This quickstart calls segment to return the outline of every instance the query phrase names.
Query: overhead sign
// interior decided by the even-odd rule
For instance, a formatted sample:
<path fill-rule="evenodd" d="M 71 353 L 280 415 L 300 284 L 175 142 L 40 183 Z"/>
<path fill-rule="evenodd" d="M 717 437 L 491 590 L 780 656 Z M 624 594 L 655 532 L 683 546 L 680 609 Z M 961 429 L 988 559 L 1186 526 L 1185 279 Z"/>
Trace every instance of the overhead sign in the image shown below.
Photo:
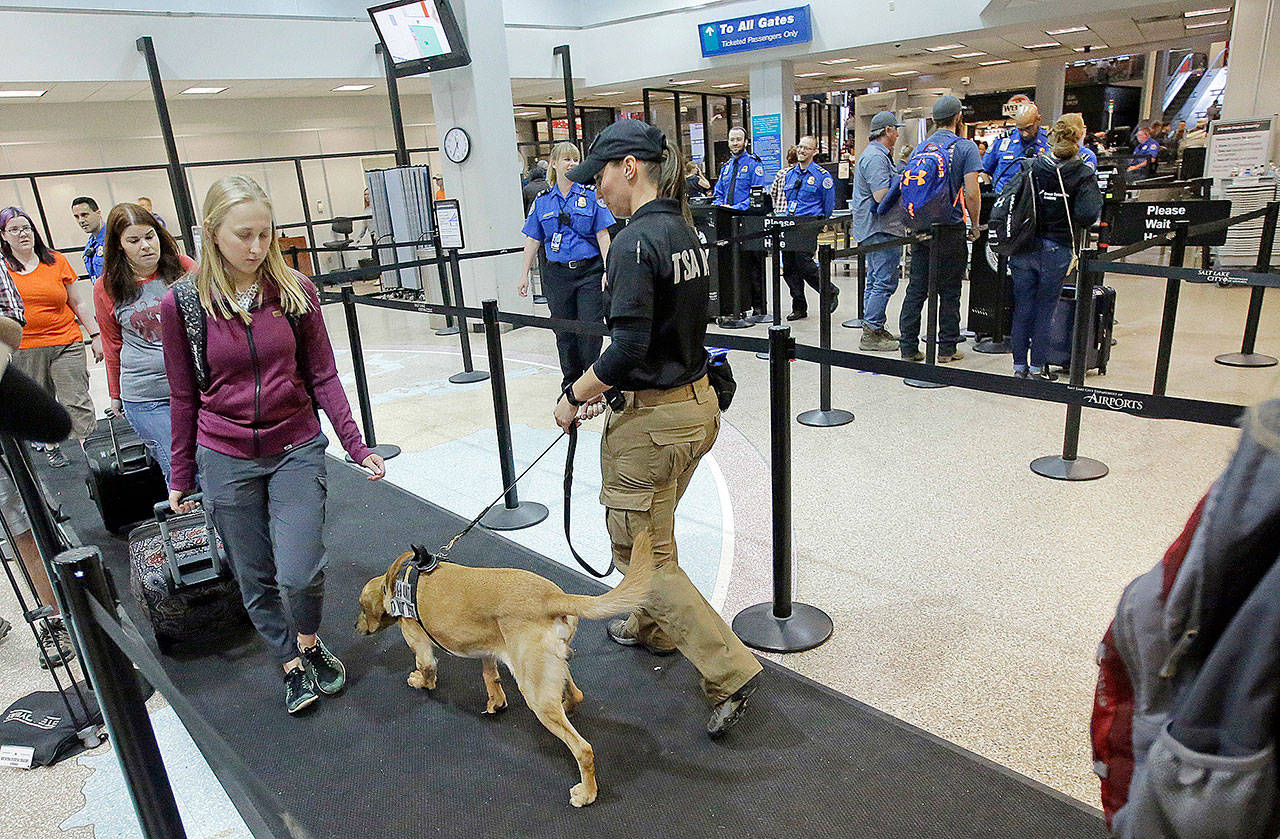
<path fill-rule="evenodd" d="M 1232 177 L 1245 174 L 1245 170 L 1265 166 L 1270 159 L 1271 151 L 1273 119 L 1267 117 L 1237 121 L 1218 121 L 1212 124 L 1206 172 L 1206 176 L 1217 178 Z"/>
<path fill-rule="evenodd" d="M 1110 223 L 1108 245 L 1127 245 L 1152 237 L 1172 232 L 1178 222 L 1185 221 L 1194 226 L 1227 219 L 1230 215 L 1231 201 L 1199 200 L 1175 202 L 1128 202 L 1116 205 Z M 1226 240 L 1226 228 L 1215 232 L 1198 236 L 1189 236 L 1187 245 L 1223 245 Z"/>
<path fill-rule="evenodd" d="M 701 51 L 704 58 L 746 51 L 790 45 L 811 43 L 812 31 L 809 5 L 798 7 L 699 24 Z"/>

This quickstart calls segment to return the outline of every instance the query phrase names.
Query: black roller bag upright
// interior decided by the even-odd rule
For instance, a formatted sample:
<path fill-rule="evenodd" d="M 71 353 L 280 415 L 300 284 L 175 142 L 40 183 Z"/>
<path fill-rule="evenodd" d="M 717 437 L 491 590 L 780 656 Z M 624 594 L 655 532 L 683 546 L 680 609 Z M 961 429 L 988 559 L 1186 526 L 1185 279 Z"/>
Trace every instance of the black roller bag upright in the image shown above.
<path fill-rule="evenodd" d="M 1100 375 L 1106 375 L 1114 327 L 1116 303 L 1116 290 L 1110 286 L 1093 286 L 1094 308 L 1092 320 L 1086 324 L 1089 330 L 1086 342 L 1086 371 L 1097 369 Z M 1071 357 L 1076 301 L 1076 286 L 1068 283 L 1063 288 L 1051 319 L 1047 364 L 1069 370 Z"/>
<path fill-rule="evenodd" d="M 90 475 L 85 479 L 89 495 L 97 507 L 108 531 L 118 534 L 123 533 L 132 525 L 151 520 L 155 503 L 167 498 L 167 488 L 162 471 L 147 451 L 143 440 L 125 423 L 119 431 L 111 417 L 84 441 Z"/>
<path fill-rule="evenodd" d="M 215 640 L 248 622 L 240 591 L 206 506 L 199 512 L 174 514 L 166 501 L 154 505 L 155 521 L 136 528 L 129 533 L 130 587 L 150 618 L 160 652 L 169 653 L 177 643 L 185 644 Z M 189 500 L 201 500 L 199 494 L 190 496 Z"/>

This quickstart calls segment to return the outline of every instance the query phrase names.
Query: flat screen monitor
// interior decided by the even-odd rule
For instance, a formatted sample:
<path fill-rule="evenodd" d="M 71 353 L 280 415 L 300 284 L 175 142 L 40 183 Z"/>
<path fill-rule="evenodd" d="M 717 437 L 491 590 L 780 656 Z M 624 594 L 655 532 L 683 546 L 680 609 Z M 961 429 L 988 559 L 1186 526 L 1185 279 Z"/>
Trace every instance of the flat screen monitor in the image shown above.
<path fill-rule="evenodd" d="M 368 11 L 379 37 L 391 60 L 393 72 L 399 77 L 470 65 L 470 57 L 461 32 L 448 0 L 399 0 L 369 8 Z"/>

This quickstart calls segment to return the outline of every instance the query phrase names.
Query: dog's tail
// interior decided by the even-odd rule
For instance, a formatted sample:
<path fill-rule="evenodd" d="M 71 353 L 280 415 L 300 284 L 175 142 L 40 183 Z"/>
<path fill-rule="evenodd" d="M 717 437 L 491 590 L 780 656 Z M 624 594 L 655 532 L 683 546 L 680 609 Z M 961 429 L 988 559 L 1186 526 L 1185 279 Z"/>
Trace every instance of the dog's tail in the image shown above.
<path fill-rule="evenodd" d="M 648 600 L 655 569 L 651 535 L 647 529 L 635 534 L 629 568 L 622 582 L 609 592 L 597 596 L 562 594 L 547 604 L 551 614 L 570 614 L 589 619 L 601 619 L 631 612 L 645 604 Z"/>

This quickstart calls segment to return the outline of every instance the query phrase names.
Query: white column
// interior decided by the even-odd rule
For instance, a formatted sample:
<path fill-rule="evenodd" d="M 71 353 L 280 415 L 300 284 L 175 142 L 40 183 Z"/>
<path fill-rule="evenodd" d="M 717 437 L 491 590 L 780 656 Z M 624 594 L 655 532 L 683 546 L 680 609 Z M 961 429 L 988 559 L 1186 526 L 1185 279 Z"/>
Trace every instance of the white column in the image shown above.
<path fill-rule="evenodd" d="M 750 70 L 750 106 L 752 123 L 756 125 L 758 118 L 776 115 L 780 117 L 776 122 L 779 127 L 775 138 L 753 136 L 753 150 L 768 162 L 768 158 L 760 149 L 768 149 L 770 144 L 775 142 L 781 157 L 785 158 L 786 149 L 795 142 L 795 79 L 793 61 L 782 60 L 752 66 Z M 777 169 L 766 165 L 766 174 L 771 180 Z"/>
<path fill-rule="evenodd" d="M 1152 109 L 1159 106 L 1155 103 L 1157 85 L 1159 85 L 1157 67 L 1159 52 L 1153 51 L 1147 53 L 1144 65 L 1144 75 L 1142 93 L 1140 101 L 1139 116 L 1140 121 L 1145 121 L 1151 119 Z"/>
<path fill-rule="evenodd" d="M 1046 128 L 1052 125 L 1062 114 L 1065 89 L 1065 72 L 1061 59 L 1052 59 L 1039 63 L 1036 72 L 1036 83 L 1035 102 L 1041 114 L 1042 120 Z"/>
<path fill-rule="evenodd" d="M 1229 67 L 1222 112 L 1223 119 L 1242 119 L 1258 116 L 1269 116 L 1280 113 L 1280 59 L 1280 7 L 1270 0 L 1239 0 L 1235 7 L 1230 44 Z M 1280 160 L 1280 143 L 1272 142 L 1272 161 Z"/>
<path fill-rule="evenodd" d="M 521 227 L 524 220 L 511 91 L 502 0 L 468 0 L 453 6 L 473 58 L 470 66 L 431 73 L 432 100 L 446 195 L 460 201 L 466 251 L 488 250 L 522 245 Z M 521 254 L 461 262 L 465 304 L 478 307 L 483 299 L 497 297 L 501 309 L 532 312 L 531 298 L 520 298 L 516 292 Z M 451 163 L 443 152 L 445 134 L 454 126 L 463 128 L 470 137 L 471 153 L 462 164 Z"/>

